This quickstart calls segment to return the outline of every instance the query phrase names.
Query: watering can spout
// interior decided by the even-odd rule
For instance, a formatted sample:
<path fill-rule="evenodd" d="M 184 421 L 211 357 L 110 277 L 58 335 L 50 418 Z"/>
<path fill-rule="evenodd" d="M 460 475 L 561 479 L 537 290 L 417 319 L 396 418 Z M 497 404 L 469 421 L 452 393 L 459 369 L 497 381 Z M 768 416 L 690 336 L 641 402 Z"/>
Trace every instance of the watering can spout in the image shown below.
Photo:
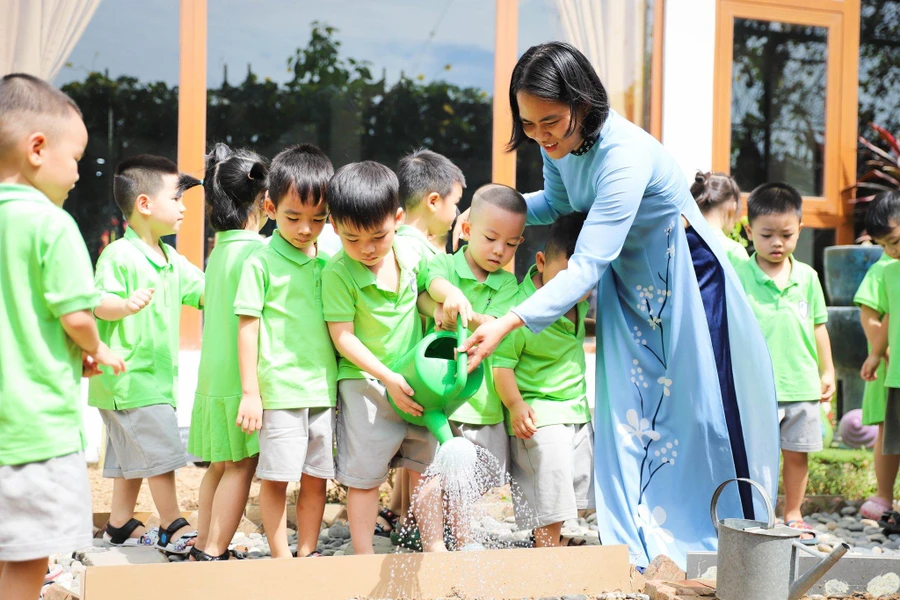
<path fill-rule="evenodd" d="M 800 600 L 808 590 L 832 568 L 835 564 L 849 549 L 849 545 L 843 542 L 828 555 L 813 550 L 795 541 L 794 547 L 821 558 L 820 562 L 792 584 L 790 590 L 789 600 Z"/>
<path fill-rule="evenodd" d="M 441 410 L 426 410 L 423 414 L 424 423 L 428 430 L 434 434 L 439 444 L 443 444 L 453 438 L 454 436 L 449 424 L 449 421 L 445 413 Z"/>

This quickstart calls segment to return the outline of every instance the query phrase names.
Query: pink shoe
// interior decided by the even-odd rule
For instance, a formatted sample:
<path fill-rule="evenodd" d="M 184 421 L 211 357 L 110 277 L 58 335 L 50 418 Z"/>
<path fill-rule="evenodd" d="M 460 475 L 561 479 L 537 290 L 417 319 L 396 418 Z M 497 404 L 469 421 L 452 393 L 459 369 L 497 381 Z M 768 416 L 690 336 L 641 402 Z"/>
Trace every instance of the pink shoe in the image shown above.
<path fill-rule="evenodd" d="M 867 499 L 861 507 L 858 513 L 864 518 L 876 521 L 880 520 L 884 513 L 893 509 L 892 503 L 878 497 L 873 496 Z"/>

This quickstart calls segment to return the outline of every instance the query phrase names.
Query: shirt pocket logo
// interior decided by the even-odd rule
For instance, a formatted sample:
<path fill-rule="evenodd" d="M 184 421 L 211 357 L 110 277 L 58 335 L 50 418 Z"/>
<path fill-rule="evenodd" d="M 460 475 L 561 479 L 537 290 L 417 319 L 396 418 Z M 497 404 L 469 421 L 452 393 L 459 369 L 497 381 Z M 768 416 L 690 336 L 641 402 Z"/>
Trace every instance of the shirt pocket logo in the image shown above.
<path fill-rule="evenodd" d="M 805 301 L 800 301 L 798 304 L 798 309 L 801 317 L 805 319 L 809 317 L 809 303 Z"/>

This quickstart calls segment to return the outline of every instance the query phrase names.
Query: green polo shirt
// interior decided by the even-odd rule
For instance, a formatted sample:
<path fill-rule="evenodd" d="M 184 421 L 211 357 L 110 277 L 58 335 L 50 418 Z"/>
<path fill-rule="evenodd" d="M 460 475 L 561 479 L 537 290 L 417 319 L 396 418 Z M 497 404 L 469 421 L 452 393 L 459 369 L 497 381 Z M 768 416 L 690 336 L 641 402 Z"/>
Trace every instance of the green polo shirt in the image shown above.
<path fill-rule="evenodd" d="M 722 245 L 730 262 L 734 265 L 747 261 L 749 258 L 747 251 L 742 244 L 728 236 L 720 229 L 714 227 L 714 233 Z"/>
<path fill-rule="evenodd" d="M 897 261 L 884 252 L 880 259 L 869 268 L 853 299 L 855 304 L 867 306 L 883 316 L 887 311 L 883 290 L 883 276 L 885 267 Z M 886 366 L 883 360 L 876 371 L 876 381 L 866 382 L 863 403 L 868 404 L 874 401 L 883 406 L 885 395 L 885 388 Z"/>
<path fill-rule="evenodd" d="M 150 303 L 137 313 L 117 321 L 97 320 L 101 339 L 125 360 L 127 372 L 116 376 L 106 367 L 101 375 L 90 378 L 89 405 L 108 410 L 121 410 L 160 404 L 176 405 L 181 307 L 185 305 L 199 308 L 204 289 L 204 273 L 167 244 L 160 242 L 166 258 L 154 251 L 129 227 L 122 238 L 107 246 L 100 256 L 96 266 L 95 284 L 104 296 L 112 295 L 127 299 L 138 289 L 154 288 L 155 292 Z"/>
<path fill-rule="evenodd" d="M 772 278 L 762 271 L 754 254 L 747 262 L 736 266 L 739 277 L 766 340 L 773 364 L 776 381 L 777 401 L 782 402 L 819 400 L 821 396 L 821 383 L 819 371 L 817 346 L 814 331 L 816 326 L 827 322 L 828 316 L 823 292 L 816 271 L 809 266 L 791 257 L 792 267 L 789 281 L 784 289 L 780 289 Z"/>
<path fill-rule="evenodd" d="M 321 253 L 315 258 L 311 258 L 285 240 L 276 229 L 271 238 L 269 245 L 248 259 L 243 269 L 234 304 L 234 314 L 259 318 L 259 348 L 257 369 L 260 394 L 264 409 L 292 409 L 336 406 L 337 360 L 322 310 L 322 271 L 328 257 Z"/>
<path fill-rule="evenodd" d="M 196 397 L 203 399 L 240 399 L 242 392 L 237 350 L 238 318 L 234 311 L 234 301 L 243 268 L 249 257 L 263 249 L 265 245 L 257 232 L 243 230 L 228 230 L 217 233 L 215 247 L 210 254 L 206 269 L 204 307 L 204 325 Z"/>
<path fill-rule="evenodd" d="M 465 296 L 471 303 L 475 312 L 497 318 L 504 315 L 513 307 L 518 290 L 518 284 L 514 275 L 502 269 L 489 274 L 484 282 L 479 282 L 475 277 L 466 259 L 467 245 L 452 255 L 438 255 L 429 262 L 427 281 L 428 287 L 435 279 L 443 279 L 460 289 Z M 487 357 L 484 368 L 485 376 L 482 386 L 470 400 L 451 415 L 451 420 L 462 423 L 478 425 L 491 425 L 502 422 L 504 417 L 502 402 L 494 389 L 492 368 L 492 357 Z"/>
<path fill-rule="evenodd" d="M 586 394 L 584 339 L 585 335 L 584 322 L 589 306 L 588 301 L 581 301 L 576 306 L 577 324 L 563 316 L 539 334 L 535 334 L 526 327 L 520 327 L 504 338 L 493 355 L 493 369 L 504 368 L 513 369 L 518 387 L 523 399 L 535 411 L 538 427 L 561 424 L 577 424 L 590 422 L 591 416 Z M 534 294 L 536 290 L 532 277 L 538 272 L 536 266 L 532 266 L 519 287 L 515 303 L 519 304 Z M 507 429 L 510 436 L 514 434 L 507 419 Z"/>
<path fill-rule="evenodd" d="M 429 242 L 426 235 L 416 228 L 409 225 L 401 225 L 396 232 L 396 236 L 407 240 L 419 254 L 423 258 L 429 260 L 434 257 L 442 254 L 434 245 Z"/>
<path fill-rule="evenodd" d="M 417 299 L 425 284 L 426 260 L 420 256 L 409 241 L 401 237 L 394 240 L 393 248 L 400 272 L 398 291 L 383 288 L 376 280 L 375 274 L 364 265 L 348 257 L 343 249 L 328 261 L 322 275 L 324 317 L 327 322 L 353 322 L 355 335 L 382 363 L 391 368 L 403 354 L 422 339 L 422 327 L 417 308 Z M 338 380 L 366 378 L 365 373 L 347 358 L 341 357 L 339 361 Z"/>
<path fill-rule="evenodd" d="M 894 261 L 883 268 L 881 304 L 887 314 L 892 316 L 889 322 L 888 338 L 889 348 L 895 349 L 900 347 L 900 261 Z M 888 361 L 885 386 L 889 388 L 900 388 L 900 360 L 896 359 Z"/>
<path fill-rule="evenodd" d="M 85 446 L 79 395 L 82 363 L 80 349 L 65 333 L 59 317 L 75 312 L 92 309 L 100 300 L 93 284 L 90 258 L 82 237 L 72 217 L 32 186 L 0 183 L 0 465 L 16 465 L 40 461 L 81 451 Z"/>

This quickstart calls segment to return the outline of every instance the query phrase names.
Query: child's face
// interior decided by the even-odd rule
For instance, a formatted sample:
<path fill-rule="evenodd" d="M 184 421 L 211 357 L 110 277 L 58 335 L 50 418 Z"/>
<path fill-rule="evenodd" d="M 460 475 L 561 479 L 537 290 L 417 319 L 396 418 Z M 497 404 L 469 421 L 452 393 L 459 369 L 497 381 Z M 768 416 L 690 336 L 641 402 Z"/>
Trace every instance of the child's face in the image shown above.
<path fill-rule="evenodd" d="M 147 217 L 153 234 L 159 236 L 170 235 L 178 231 L 183 221 L 186 208 L 183 202 L 183 193 L 179 188 L 179 176 L 174 174 L 167 174 L 162 176 L 163 184 L 155 195 L 140 195 L 136 201 L 136 210 Z"/>
<path fill-rule="evenodd" d="M 509 264 L 515 255 L 516 250 L 523 240 L 526 216 L 515 214 L 489 204 L 483 204 L 470 218 L 469 222 L 463 224 L 463 233 L 468 237 L 468 251 L 471 257 L 478 266 L 488 273 L 495 272 Z"/>
<path fill-rule="evenodd" d="M 391 251 L 396 230 L 402 221 L 403 215 L 402 210 L 398 210 L 396 215 L 387 217 L 383 222 L 376 227 L 369 229 L 362 229 L 351 223 L 336 221 L 332 218 L 332 223 L 342 242 L 343 249 L 350 258 L 357 261 L 370 268 L 378 265 Z"/>
<path fill-rule="evenodd" d="M 442 197 L 434 193 L 436 199 L 429 196 L 428 200 L 433 211 L 433 217 L 429 225 L 429 233 L 434 236 L 440 236 L 446 234 L 450 229 L 457 215 L 457 207 L 461 199 L 463 189 L 459 182 L 455 182 L 451 190 L 447 195 Z"/>
<path fill-rule="evenodd" d="M 792 254 L 796 247 L 799 233 L 802 228 L 802 224 L 797 214 L 793 212 L 779 214 L 769 214 L 756 217 L 749 228 L 751 238 L 758 256 L 770 263 L 779 264 Z"/>
<path fill-rule="evenodd" d="M 900 222 L 892 219 L 888 222 L 892 229 L 886 236 L 874 238 L 875 242 L 882 246 L 886 254 L 892 258 L 896 259 L 900 259 Z"/>
<path fill-rule="evenodd" d="M 314 244 L 321 233 L 327 218 L 327 205 L 323 200 L 314 205 L 310 203 L 303 203 L 295 190 L 291 188 L 290 192 L 282 198 L 276 208 L 273 202 L 267 194 L 265 204 L 266 212 L 269 218 L 275 220 L 277 228 L 284 239 L 297 249 L 305 250 Z"/>
<path fill-rule="evenodd" d="M 46 195 L 54 204 L 61 206 L 79 178 L 77 165 L 83 154 L 88 140 L 88 134 L 82 119 L 72 110 L 70 117 L 54 119 L 55 124 L 47 128 L 48 133 L 35 133 L 29 137 L 28 160 L 34 170 L 31 181 L 32 185 Z"/>

